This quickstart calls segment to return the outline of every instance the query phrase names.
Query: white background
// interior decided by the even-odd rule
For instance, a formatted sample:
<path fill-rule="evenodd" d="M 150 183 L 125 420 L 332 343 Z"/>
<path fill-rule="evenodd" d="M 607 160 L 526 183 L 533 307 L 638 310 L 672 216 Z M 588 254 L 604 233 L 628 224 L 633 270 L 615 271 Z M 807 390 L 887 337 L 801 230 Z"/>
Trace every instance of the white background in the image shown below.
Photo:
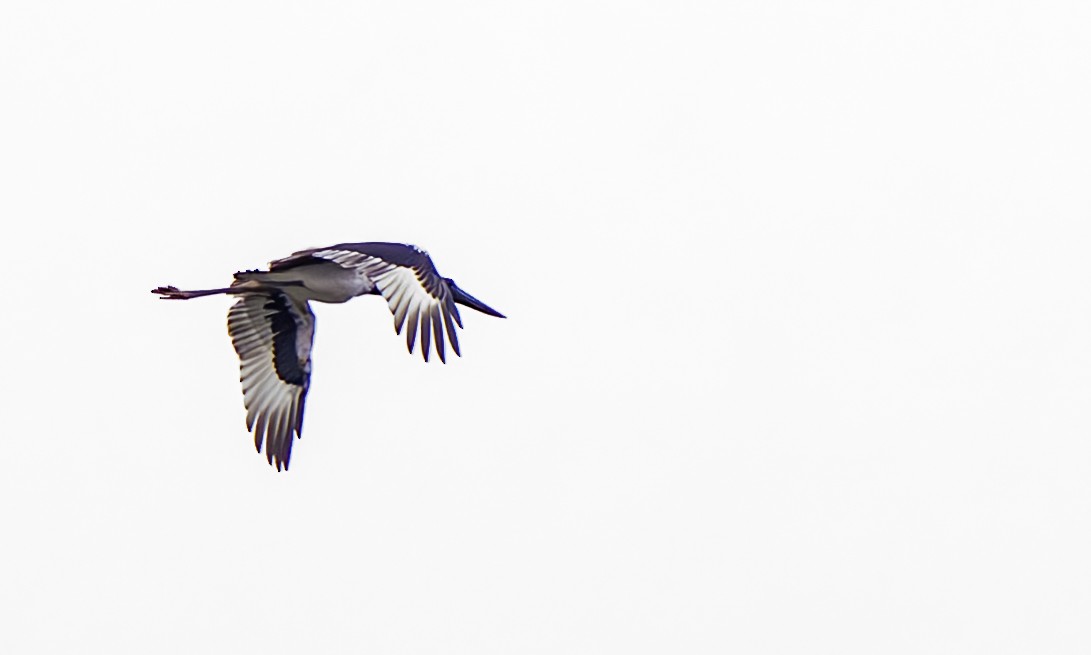
<path fill-rule="evenodd" d="M 1091 165 L 1091 10 L 1085 2 L 307 2 L 8 2 L 0 10 L 0 190 L 4 356 L 0 524 L 0 651 L 147 653 L 1085 653 L 1091 650 L 1091 366 L 1088 251 Z M 224 329 L 228 299 L 162 303 L 147 292 L 156 285 L 223 286 L 233 273 L 307 247 L 366 240 L 408 241 L 429 249 L 440 271 L 511 318 L 464 313 L 463 358 L 445 365 L 408 355 L 381 300 L 320 307 L 306 427 L 287 474 L 268 467 L 245 430 L 236 359 Z"/>

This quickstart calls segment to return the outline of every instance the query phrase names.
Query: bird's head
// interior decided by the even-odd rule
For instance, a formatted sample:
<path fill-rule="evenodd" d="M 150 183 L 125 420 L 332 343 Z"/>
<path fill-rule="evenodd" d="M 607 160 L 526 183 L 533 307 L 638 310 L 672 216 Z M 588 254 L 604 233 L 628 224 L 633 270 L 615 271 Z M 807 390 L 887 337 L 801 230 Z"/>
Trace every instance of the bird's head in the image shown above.
<path fill-rule="evenodd" d="M 447 285 L 451 291 L 455 302 L 462 305 L 469 307 L 485 314 L 501 318 L 506 318 L 504 315 L 493 309 L 464 291 L 450 278 L 445 278 Z"/>

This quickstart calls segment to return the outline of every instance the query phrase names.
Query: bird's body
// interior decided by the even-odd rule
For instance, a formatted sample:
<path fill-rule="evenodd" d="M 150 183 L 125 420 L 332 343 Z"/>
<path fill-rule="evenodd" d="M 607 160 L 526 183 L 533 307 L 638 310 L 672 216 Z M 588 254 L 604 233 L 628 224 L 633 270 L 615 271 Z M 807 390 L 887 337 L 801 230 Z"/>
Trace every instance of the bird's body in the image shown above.
<path fill-rule="evenodd" d="M 264 438 L 268 463 L 288 469 L 293 437 L 301 435 L 304 407 L 311 371 L 310 353 L 313 341 L 315 319 L 308 302 L 342 303 L 361 295 L 382 295 L 394 315 L 396 332 L 407 329 L 407 347 L 412 352 L 418 336 L 424 361 L 428 361 L 432 338 L 441 361 L 445 361 L 446 341 L 458 356 L 460 352 L 455 326 L 462 327 L 456 303 L 499 318 L 504 316 L 461 290 L 450 278 L 440 277 L 427 253 L 413 246 L 394 243 L 370 242 L 344 244 L 301 251 L 271 263 L 268 271 L 240 271 L 229 288 L 184 291 L 167 286 L 152 291 L 165 299 L 187 299 L 223 293 L 239 297 L 228 313 L 228 330 L 241 362 L 241 376 L 248 429 L 254 432 L 256 446 L 260 453 Z"/>
<path fill-rule="evenodd" d="M 249 281 L 280 286 L 288 295 L 311 301 L 327 303 L 343 303 L 357 296 L 375 293 L 376 284 L 360 269 L 346 268 L 332 262 L 323 261 L 314 263 L 307 263 L 278 270 L 245 272 L 236 274 L 236 284 Z"/>

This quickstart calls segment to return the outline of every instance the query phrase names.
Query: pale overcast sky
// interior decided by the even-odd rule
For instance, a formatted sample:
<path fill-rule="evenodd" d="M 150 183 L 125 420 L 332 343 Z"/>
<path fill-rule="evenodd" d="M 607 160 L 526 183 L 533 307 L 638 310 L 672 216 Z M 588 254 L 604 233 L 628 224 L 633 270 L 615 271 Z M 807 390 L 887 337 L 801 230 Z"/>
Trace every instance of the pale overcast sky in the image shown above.
<path fill-rule="evenodd" d="M 650 653 L 1086 653 L 1091 651 L 1091 198 L 1091 10 L 1085 2 L 218 2 L 5 2 L 0 9 L 0 208 L 5 254 L 3 473 L 0 477 L 0 651 L 7 653 L 457 653 L 519 655 Z M 349 241 L 402 241 L 428 248 L 440 271 L 509 317 L 506 321 L 464 311 L 463 357 L 445 365 L 408 354 L 381 299 L 316 306 L 317 332 L 306 426 L 287 474 L 268 467 L 245 428 L 236 357 L 225 330 L 227 298 L 160 303 L 147 291 L 160 284 L 207 287 L 299 249 Z"/>

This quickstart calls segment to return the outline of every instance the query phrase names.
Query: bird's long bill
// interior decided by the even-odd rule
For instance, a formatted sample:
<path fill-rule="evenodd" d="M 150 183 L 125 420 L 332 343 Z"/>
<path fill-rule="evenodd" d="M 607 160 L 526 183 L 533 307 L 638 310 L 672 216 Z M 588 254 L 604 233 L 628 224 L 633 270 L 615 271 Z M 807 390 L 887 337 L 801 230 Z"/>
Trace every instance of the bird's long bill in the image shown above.
<path fill-rule="evenodd" d="M 453 298 L 456 303 L 469 307 L 485 314 L 501 318 L 506 318 L 504 315 L 493 309 L 456 286 L 452 285 Z"/>

